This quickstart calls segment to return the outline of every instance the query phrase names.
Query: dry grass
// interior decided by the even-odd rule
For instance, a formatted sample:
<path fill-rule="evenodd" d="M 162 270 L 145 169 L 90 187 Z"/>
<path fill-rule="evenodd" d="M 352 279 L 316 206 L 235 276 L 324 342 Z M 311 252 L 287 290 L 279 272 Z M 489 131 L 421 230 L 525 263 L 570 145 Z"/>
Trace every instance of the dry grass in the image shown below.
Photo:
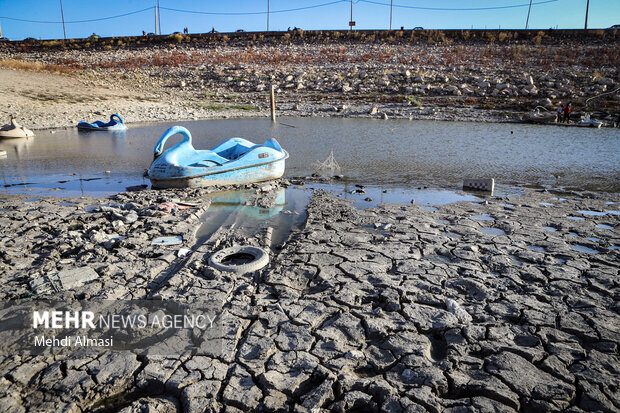
<path fill-rule="evenodd" d="M 22 70 L 37 71 L 43 71 L 55 73 L 62 73 L 66 74 L 73 73 L 75 69 L 72 67 L 60 64 L 44 64 L 36 62 L 30 62 L 18 60 L 10 59 L 5 60 L 0 60 L 0 67 L 12 69 Z"/>
<path fill-rule="evenodd" d="M 132 70 L 149 67 L 189 67 L 201 65 L 217 66 L 233 66 L 240 63 L 264 65 L 275 67 L 296 64 L 308 65 L 372 63 L 460 67 L 475 65 L 482 68 L 507 68 L 526 67 L 530 70 L 547 69 L 552 65 L 557 68 L 582 65 L 589 67 L 614 67 L 620 65 L 620 57 L 615 46 L 577 47 L 569 49 L 558 47 L 547 47 L 541 48 L 534 45 L 520 44 L 503 46 L 481 45 L 446 45 L 431 51 L 424 47 L 411 48 L 403 46 L 386 50 L 376 48 L 360 53 L 354 48 L 343 45 L 338 45 L 301 49 L 294 52 L 278 50 L 277 48 L 233 48 L 227 51 L 184 52 L 180 51 L 164 52 L 155 52 L 149 55 L 129 56 L 123 59 L 95 61 L 88 63 L 79 63 L 74 59 L 60 58 L 53 64 L 44 65 L 17 61 L 16 65 L 33 66 L 32 70 L 65 71 L 63 67 L 74 69 L 84 69 L 91 68 Z"/>

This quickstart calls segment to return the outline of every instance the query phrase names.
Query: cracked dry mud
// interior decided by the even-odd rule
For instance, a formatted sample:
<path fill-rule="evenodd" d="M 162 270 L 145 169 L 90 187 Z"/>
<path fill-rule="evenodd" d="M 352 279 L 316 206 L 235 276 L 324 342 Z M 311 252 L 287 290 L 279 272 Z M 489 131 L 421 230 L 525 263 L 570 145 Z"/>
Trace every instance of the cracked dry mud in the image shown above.
<path fill-rule="evenodd" d="M 56 293 L 56 298 L 146 298 L 216 301 L 223 309 L 220 320 L 227 326 L 222 353 L 210 356 L 185 353 L 167 357 L 137 355 L 127 352 L 102 352 L 93 357 L 1 355 L 0 410 L 5 411 L 79 411 L 107 409 L 129 412 L 147 411 L 390 411 L 472 412 L 477 411 L 618 411 L 620 407 L 618 271 L 620 236 L 618 210 L 618 195 L 588 192 L 554 193 L 526 190 L 525 196 L 445 205 L 433 211 L 414 205 L 385 205 L 361 211 L 324 192 L 316 190 L 309 205 L 306 225 L 279 248 L 272 248 L 270 265 L 256 274 L 236 275 L 211 270 L 205 262 L 212 251 L 236 242 L 260 245 L 260 236 L 248 237 L 223 227 L 180 266 L 173 249 L 149 244 L 155 236 L 180 234 L 191 247 L 196 223 L 209 204 L 163 217 L 155 216 L 149 206 L 173 196 L 200 201 L 204 189 L 182 193 L 145 191 L 117 195 L 114 200 L 95 201 L 108 206 L 88 212 L 83 208 L 92 200 L 78 199 L 68 206 L 65 200 L 47 199 L 25 203 L 20 196 L 2 200 L 1 296 L 6 299 L 29 296 L 29 280 L 47 272 L 89 265 L 100 277 L 73 290 Z M 127 236 L 116 241 L 103 233 Z"/>

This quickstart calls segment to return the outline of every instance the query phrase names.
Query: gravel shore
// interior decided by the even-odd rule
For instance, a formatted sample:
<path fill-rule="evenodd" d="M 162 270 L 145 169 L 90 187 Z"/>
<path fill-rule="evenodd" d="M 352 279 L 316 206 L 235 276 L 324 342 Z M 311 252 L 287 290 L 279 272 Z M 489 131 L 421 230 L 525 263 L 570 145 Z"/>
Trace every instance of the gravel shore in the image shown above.
<path fill-rule="evenodd" d="M 618 36 L 612 32 L 584 39 L 564 38 L 541 32 L 532 39 L 505 32 L 503 40 L 497 33 L 473 40 L 463 33 L 461 41 L 439 37 L 427 41 L 415 40 L 416 33 L 395 31 L 391 33 L 362 35 L 352 39 L 316 33 L 312 36 L 294 33 L 276 40 L 250 34 L 230 40 L 225 35 L 213 37 L 172 36 L 155 44 L 144 44 L 148 39 L 133 38 L 116 39 L 48 46 L 43 42 L 38 46 L 3 44 L 0 48 L 0 68 L 18 68 L 14 73 L 0 69 L 0 91 L 5 98 L 0 103 L 0 118 L 14 113 L 27 126 L 35 129 L 74 126 L 79 120 L 93 120 L 117 112 L 129 122 L 182 120 L 269 115 L 269 87 L 275 86 L 278 113 L 287 116 L 331 116 L 473 121 L 528 122 L 534 108 L 552 117 L 558 105 L 572 101 L 574 122 L 589 113 L 608 127 L 618 123 L 620 94 Z"/>
<path fill-rule="evenodd" d="M 526 190 L 524 197 L 497 198 L 425 208 L 414 205 L 385 205 L 360 211 L 322 191 L 316 191 L 309 204 L 306 224 L 283 244 L 270 246 L 271 264 L 258 272 L 242 275 L 219 272 L 208 265 L 207 258 L 215 251 L 235 243 L 263 245 L 263 234 L 240 234 L 225 226 L 202 244 L 196 244 L 197 223 L 209 207 L 206 190 L 184 191 L 144 191 L 119 194 L 107 200 L 82 198 L 71 200 L 48 198 L 25 203 L 23 196 L 10 196 L 0 201 L 2 257 L 0 293 L 4 301 L 20 298 L 74 300 L 149 298 L 160 300 L 216 302 L 221 311 L 217 322 L 225 326 L 220 353 L 189 352 L 167 357 L 108 351 L 78 358 L 46 353 L 32 357 L 15 351 L 22 337 L 3 330 L 2 339 L 6 350 L 0 358 L 0 408 L 4 411 L 83 411 L 104 408 L 126 412 L 155 411 L 394 411 L 618 411 L 620 319 L 617 306 L 620 223 L 618 195 L 589 192 L 554 192 Z M 32 281 L 54 273 L 62 274 L 77 268 L 89 268 L 90 281 L 41 296 L 33 296 Z M 178 199 L 195 202 L 194 207 L 171 215 L 156 211 L 157 203 Z M 154 237 L 182 235 L 184 244 L 172 247 L 150 245 Z M 259 200 L 289 182 L 252 186 Z M 196 249 L 188 258 L 176 257 L 180 246 Z"/>

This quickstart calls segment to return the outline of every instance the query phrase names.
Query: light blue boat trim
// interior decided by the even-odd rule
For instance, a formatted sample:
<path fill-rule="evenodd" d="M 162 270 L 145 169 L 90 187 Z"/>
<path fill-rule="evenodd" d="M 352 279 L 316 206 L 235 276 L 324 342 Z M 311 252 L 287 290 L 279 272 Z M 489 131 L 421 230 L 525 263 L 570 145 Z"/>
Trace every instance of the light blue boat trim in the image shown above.
<path fill-rule="evenodd" d="M 224 141 L 211 150 L 196 150 L 192 145 L 191 133 L 185 128 L 181 126 L 173 126 L 164 132 L 154 146 L 154 159 L 148 171 L 147 176 L 151 181 L 154 187 L 182 187 L 203 186 L 232 183 L 245 183 L 256 182 L 279 178 L 284 174 L 285 161 L 289 156 L 288 152 L 282 149 L 278 142 L 274 139 L 269 139 L 261 146 L 244 139 L 236 137 Z M 175 134 L 180 134 L 183 138 L 177 143 L 168 149 L 164 148 L 168 139 Z"/>
<path fill-rule="evenodd" d="M 127 128 L 121 116 L 117 114 L 112 114 L 110 117 L 110 121 L 106 123 L 102 121 L 98 120 L 92 123 L 82 121 L 78 123 L 77 127 L 78 129 L 96 131 L 111 131 L 126 130 Z"/>

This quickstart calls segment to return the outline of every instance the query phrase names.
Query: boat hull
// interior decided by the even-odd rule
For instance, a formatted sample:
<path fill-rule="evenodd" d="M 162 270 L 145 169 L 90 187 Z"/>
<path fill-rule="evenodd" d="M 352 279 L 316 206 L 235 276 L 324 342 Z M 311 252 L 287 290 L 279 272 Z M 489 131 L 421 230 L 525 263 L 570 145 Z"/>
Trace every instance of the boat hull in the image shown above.
<path fill-rule="evenodd" d="M 124 124 L 118 124 L 113 126 L 99 127 L 93 126 L 89 124 L 87 125 L 82 125 L 78 124 L 77 128 L 78 130 L 87 131 L 120 131 L 127 130 L 127 126 Z"/>
<path fill-rule="evenodd" d="M 25 129 L 26 130 L 18 129 L 11 129 L 13 130 L 4 131 L 0 131 L 0 140 L 5 139 L 15 139 L 26 138 L 34 136 L 34 134 L 32 131 Z"/>
<path fill-rule="evenodd" d="M 285 168 L 285 160 L 288 155 L 285 158 L 275 161 L 258 165 L 253 165 L 245 167 L 189 176 L 162 177 L 158 178 L 149 176 L 153 188 L 157 189 L 172 188 L 186 188 L 205 187 L 219 185 L 226 185 L 243 184 L 261 182 L 280 178 L 284 174 Z"/>

